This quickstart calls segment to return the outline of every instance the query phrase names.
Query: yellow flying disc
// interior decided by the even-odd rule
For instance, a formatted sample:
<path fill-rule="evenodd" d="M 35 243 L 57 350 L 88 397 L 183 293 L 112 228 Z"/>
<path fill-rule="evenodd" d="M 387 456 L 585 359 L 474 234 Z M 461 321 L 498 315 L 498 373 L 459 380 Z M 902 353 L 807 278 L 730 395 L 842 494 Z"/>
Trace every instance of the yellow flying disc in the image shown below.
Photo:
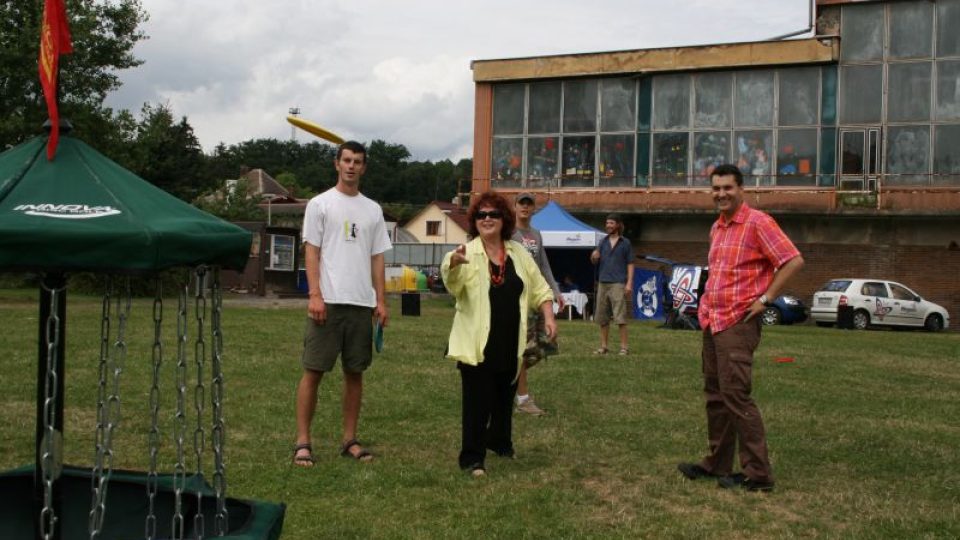
<path fill-rule="evenodd" d="M 329 131 L 314 123 L 289 114 L 287 117 L 287 121 L 293 125 L 310 133 L 318 137 L 338 145 L 344 143 L 345 139 L 336 134 Z"/>

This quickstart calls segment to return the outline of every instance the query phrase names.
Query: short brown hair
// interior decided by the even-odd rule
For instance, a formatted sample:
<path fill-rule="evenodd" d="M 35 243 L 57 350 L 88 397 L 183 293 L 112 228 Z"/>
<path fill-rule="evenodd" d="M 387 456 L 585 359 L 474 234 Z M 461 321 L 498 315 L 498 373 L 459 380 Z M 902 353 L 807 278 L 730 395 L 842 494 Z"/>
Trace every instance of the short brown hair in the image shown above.
<path fill-rule="evenodd" d="M 475 238 L 479 236 L 479 231 L 476 224 L 477 214 L 482 207 L 492 207 L 499 211 L 503 214 L 503 225 L 501 233 L 502 239 L 506 241 L 512 237 L 515 227 L 516 219 L 513 210 L 507 200 L 501 195 L 492 191 L 487 191 L 476 198 L 472 203 L 468 211 L 469 222 L 469 232 L 471 236 Z"/>

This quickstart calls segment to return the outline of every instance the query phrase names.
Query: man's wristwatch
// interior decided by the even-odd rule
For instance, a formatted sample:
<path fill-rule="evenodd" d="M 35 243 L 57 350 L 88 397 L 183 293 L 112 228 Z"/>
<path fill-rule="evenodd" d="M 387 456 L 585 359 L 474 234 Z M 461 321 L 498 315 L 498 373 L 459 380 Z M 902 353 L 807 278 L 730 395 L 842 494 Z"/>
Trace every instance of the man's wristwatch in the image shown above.
<path fill-rule="evenodd" d="M 764 294 L 760 296 L 758 300 L 762 305 L 767 306 L 769 305 L 769 300 L 765 293 Z"/>

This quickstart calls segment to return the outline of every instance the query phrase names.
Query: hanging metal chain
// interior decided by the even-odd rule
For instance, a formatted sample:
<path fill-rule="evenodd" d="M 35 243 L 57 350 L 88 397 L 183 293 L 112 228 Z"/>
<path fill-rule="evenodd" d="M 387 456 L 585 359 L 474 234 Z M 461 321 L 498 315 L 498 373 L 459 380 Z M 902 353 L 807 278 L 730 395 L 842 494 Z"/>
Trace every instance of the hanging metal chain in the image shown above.
<path fill-rule="evenodd" d="M 184 536 L 184 520 L 182 502 L 183 492 L 185 488 L 186 470 L 184 443 L 186 428 L 186 409 L 187 339 L 188 331 L 187 304 L 190 276 L 187 272 L 184 276 L 178 291 L 177 339 L 176 392 L 176 408 L 174 420 L 174 435 L 176 446 L 176 463 L 174 467 L 174 511 L 172 521 L 172 537 L 176 540 L 182 540 Z"/>
<path fill-rule="evenodd" d="M 225 503 L 227 485 L 224 458 L 225 428 L 222 406 L 223 402 L 223 383 L 222 358 L 223 345 L 222 326 L 222 294 L 219 278 L 219 269 L 215 267 L 212 271 L 213 279 L 211 293 L 212 298 L 211 317 L 212 340 L 211 383 L 211 403 L 213 411 L 213 424 L 211 434 L 215 469 L 213 477 L 213 485 L 216 496 L 216 508 L 215 531 L 218 536 L 224 536 L 228 529 L 228 513 Z"/>
<path fill-rule="evenodd" d="M 120 379 L 125 362 L 127 350 L 126 337 L 126 327 L 132 302 L 130 277 L 125 277 L 123 289 L 116 299 L 116 313 L 118 322 L 117 337 L 113 344 L 113 354 L 107 358 L 107 370 L 110 376 L 110 392 L 104 404 L 98 403 L 98 408 L 102 413 L 102 418 L 98 420 L 98 435 L 103 437 L 97 449 L 95 472 L 92 476 L 93 488 L 93 507 L 90 513 L 89 531 L 91 540 L 98 538 L 102 529 L 106 511 L 107 490 L 112 472 L 113 456 L 112 444 L 115 430 L 119 424 L 121 404 L 120 389 Z M 106 386 L 105 378 L 101 378 L 101 389 Z"/>
<path fill-rule="evenodd" d="M 97 494 L 98 488 L 98 479 L 102 478 L 103 464 L 103 448 L 105 437 L 105 409 L 108 369 L 108 360 L 111 354 L 110 344 L 113 296 L 115 292 L 113 276 L 106 276 L 102 301 L 100 343 L 100 350 L 98 366 L 98 387 L 96 408 L 95 445 L 95 453 L 94 464 L 91 476 L 92 503 L 88 526 L 88 532 L 95 529 L 95 517 L 98 500 Z"/>
<path fill-rule="evenodd" d="M 203 470 L 202 455 L 205 447 L 204 410 L 205 400 L 204 371 L 206 351 L 206 345 L 204 331 L 206 308 L 206 287 L 207 267 L 200 266 L 195 269 L 196 284 L 195 297 L 195 315 L 197 323 L 197 328 L 194 348 L 196 371 L 196 381 L 194 391 L 194 403 L 196 414 L 196 425 L 193 438 L 195 458 L 196 474 L 199 478 L 203 478 Z M 202 490 L 198 488 L 196 495 L 197 499 L 196 504 L 197 512 L 194 517 L 194 529 L 197 534 L 197 540 L 201 540 L 204 530 L 204 517 L 202 511 Z"/>
<path fill-rule="evenodd" d="M 154 338 L 152 348 L 152 375 L 149 399 L 149 404 L 151 415 L 151 426 L 148 437 L 149 455 L 149 471 L 147 477 L 148 513 L 145 523 L 145 539 L 150 540 L 156 539 L 156 522 L 155 503 L 158 490 L 158 482 L 157 461 L 161 439 L 159 425 L 160 395 L 160 373 L 163 355 L 162 336 L 163 305 L 162 286 L 162 277 L 156 276 L 156 293 L 153 305 Z"/>
<path fill-rule="evenodd" d="M 49 314 L 45 326 L 45 337 L 47 345 L 46 360 L 46 376 L 44 382 L 43 424 L 44 436 L 42 445 L 41 464 L 41 476 L 44 488 L 43 507 L 40 513 L 39 531 L 42 537 L 46 540 L 52 539 L 58 519 L 54 510 L 53 499 L 53 483 L 56 476 L 55 439 L 56 435 L 54 427 L 57 401 L 60 397 L 57 392 L 59 374 L 56 371 L 56 357 L 60 342 L 60 320 L 58 316 L 60 297 L 66 287 L 49 288 L 44 285 L 43 290 L 51 297 Z"/>

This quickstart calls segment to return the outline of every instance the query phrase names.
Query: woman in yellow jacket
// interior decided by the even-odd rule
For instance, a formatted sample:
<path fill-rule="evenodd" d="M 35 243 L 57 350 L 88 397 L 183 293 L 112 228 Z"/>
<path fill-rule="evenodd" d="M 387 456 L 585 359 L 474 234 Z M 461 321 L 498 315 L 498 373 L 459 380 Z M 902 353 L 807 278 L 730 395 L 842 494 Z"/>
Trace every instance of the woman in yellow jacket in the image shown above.
<path fill-rule="evenodd" d="M 456 311 L 449 339 L 447 357 L 458 362 L 462 386 L 462 442 L 458 465 L 476 477 L 485 475 L 485 457 L 487 448 L 504 457 L 513 457 L 512 430 L 512 414 L 517 375 L 526 341 L 526 325 L 528 309 L 539 309 L 543 315 L 548 336 L 553 339 L 557 329 L 552 307 L 553 294 L 529 253 L 518 243 L 510 240 L 515 224 L 513 211 L 506 199 L 492 191 L 478 197 L 469 209 L 471 241 L 446 254 L 440 271 L 447 290 L 456 298 Z"/>

